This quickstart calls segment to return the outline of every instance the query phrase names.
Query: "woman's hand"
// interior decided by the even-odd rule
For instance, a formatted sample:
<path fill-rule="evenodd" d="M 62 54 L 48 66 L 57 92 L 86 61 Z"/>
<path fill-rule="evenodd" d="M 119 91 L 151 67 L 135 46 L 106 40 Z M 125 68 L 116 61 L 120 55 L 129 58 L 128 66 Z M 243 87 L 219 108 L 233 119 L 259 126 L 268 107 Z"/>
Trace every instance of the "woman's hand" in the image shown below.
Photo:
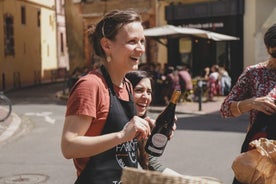
<path fill-rule="evenodd" d="M 174 124 L 175 125 L 173 125 L 171 133 L 169 139 L 170 140 L 173 138 L 175 130 L 176 130 L 177 126 L 176 125 L 177 118 L 175 115 Z"/>
<path fill-rule="evenodd" d="M 259 97 L 250 99 L 252 100 L 252 108 L 256 110 L 260 111 L 268 115 L 273 115 L 271 114 L 276 113 L 276 106 L 274 102 L 274 99 L 271 98 L 267 96 L 263 96 L 265 97 Z"/>
<path fill-rule="evenodd" d="M 170 140 L 173 138 L 175 130 L 176 130 L 177 126 L 176 125 L 176 121 L 177 119 L 175 117 L 175 121 L 173 126 L 172 129 L 169 139 Z"/>
<path fill-rule="evenodd" d="M 150 118 L 151 117 L 145 117 L 144 119 L 148 122 L 151 130 L 155 127 L 155 120 Z"/>
<path fill-rule="evenodd" d="M 177 118 L 175 115 L 174 124 L 172 128 L 171 135 L 170 133 L 169 140 L 171 140 L 172 139 L 174 135 L 174 131 L 176 130 L 176 124 Z M 145 120 L 148 121 L 149 125 L 151 129 L 152 130 L 155 126 L 155 120 L 152 119 L 148 117 L 146 117 Z"/>
<path fill-rule="evenodd" d="M 143 139 L 147 139 L 151 132 L 150 126 L 148 122 L 148 121 L 137 116 L 134 116 L 124 127 L 122 131 L 123 136 L 126 141 L 129 141 L 135 138 L 139 139 L 137 140 Z"/>

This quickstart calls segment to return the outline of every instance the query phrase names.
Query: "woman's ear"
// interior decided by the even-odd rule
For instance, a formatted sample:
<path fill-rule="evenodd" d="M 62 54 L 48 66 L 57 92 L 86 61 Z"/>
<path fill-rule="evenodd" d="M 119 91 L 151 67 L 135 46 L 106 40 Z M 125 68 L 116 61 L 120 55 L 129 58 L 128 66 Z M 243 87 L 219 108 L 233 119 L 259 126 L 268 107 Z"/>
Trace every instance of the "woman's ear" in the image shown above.
<path fill-rule="evenodd" d="M 276 58 L 276 47 L 270 47 L 268 51 L 270 51 L 268 53 L 272 56 L 270 57 Z"/>
<path fill-rule="evenodd" d="M 100 42 L 101 45 L 103 50 L 104 50 L 106 54 L 110 53 L 110 47 L 111 49 L 110 45 L 111 46 L 110 40 L 104 37 L 103 37 Z"/>

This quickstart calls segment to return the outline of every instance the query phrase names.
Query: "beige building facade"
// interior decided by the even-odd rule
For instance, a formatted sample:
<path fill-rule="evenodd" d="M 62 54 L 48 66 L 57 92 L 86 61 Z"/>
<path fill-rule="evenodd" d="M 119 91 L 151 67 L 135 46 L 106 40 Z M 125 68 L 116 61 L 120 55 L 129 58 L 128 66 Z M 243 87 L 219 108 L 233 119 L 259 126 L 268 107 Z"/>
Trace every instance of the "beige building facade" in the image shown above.
<path fill-rule="evenodd" d="M 99 59 L 93 55 L 93 52 L 88 41 L 86 32 L 89 25 L 94 24 L 107 12 L 113 9 L 123 9 L 132 8 L 138 11 L 142 15 L 145 28 L 160 26 L 168 24 L 168 20 L 166 20 L 166 7 L 172 5 L 179 6 L 195 4 L 218 2 L 227 2 L 227 0 L 222 1 L 210 0 L 112 0 L 107 1 L 93 0 L 88 0 L 84 1 L 78 0 L 1 0 L 0 3 L 0 13 L 2 16 L 0 23 L 4 27 L 0 31 L 0 37 L 2 41 L 0 44 L 0 90 L 5 90 L 17 88 L 24 86 L 38 84 L 44 81 L 50 81 L 57 70 L 59 68 L 73 71 L 77 67 L 89 66 Z M 242 57 L 241 61 L 232 61 L 238 62 L 235 77 L 237 77 L 244 67 L 263 61 L 268 57 L 266 50 L 263 44 L 263 35 L 266 29 L 274 23 L 276 23 L 276 0 L 244 0 L 244 13 L 242 16 L 242 30 L 240 43 L 242 50 Z M 163 67 L 169 60 L 168 48 L 148 38 L 147 43 L 147 50 L 142 62 L 146 62 L 161 63 Z M 180 44 L 183 45 L 190 42 L 182 39 Z M 63 11 L 65 11 L 66 19 L 65 18 Z"/>
<path fill-rule="evenodd" d="M 165 18 L 165 7 L 171 3 L 180 3 L 181 0 L 175 1 L 177 0 L 110 0 L 106 1 L 96 0 L 70 0 L 65 2 L 65 6 L 67 31 L 69 49 L 70 67 L 72 73 L 75 68 L 89 66 L 94 63 L 98 61 L 98 58 L 94 56 L 89 42 L 88 41 L 86 32 L 89 25 L 95 25 L 102 17 L 105 13 L 110 11 L 114 9 L 126 9 L 131 8 L 135 10 L 141 14 L 144 22 L 144 27 L 148 28 L 167 24 Z M 167 52 L 165 47 L 152 40 L 147 40 L 147 52 L 141 62 L 153 62 L 155 63 L 161 61 L 161 64 L 165 64 L 166 61 L 163 59 L 167 57 Z M 187 0 L 184 2 L 188 3 L 203 2 L 207 0 Z"/>
<path fill-rule="evenodd" d="M 244 65 L 245 67 L 249 65 L 257 63 L 267 59 L 268 55 L 263 44 L 263 36 L 268 27 L 276 23 L 276 0 L 264 0 L 266 1 L 258 0 L 244 0 L 244 24 L 243 26 L 244 30 L 243 35 L 244 35 L 243 39 L 244 43 Z M 212 2 L 209 0 L 203 0 L 199 1 L 193 0 L 187 1 L 189 0 L 170 0 L 166 1 L 159 1 L 158 8 L 158 13 L 156 22 L 156 26 L 166 25 L 167 23 L 165 19 L 165 7 L 171 3 L 175 4 L 180 3 L 189 4 L 207 2 Z M 158 60 L 163 60 L 160 58 L 167 58 L 166 48 L 160 44 L 158 44 L 158 48 L 161 52 L 159 53 Z M 215 2 L 216 0 L 211 1 Z M 250 53 L 252 54 L 245 54 Z"/>
<path fill-rule="evenodd" d="M 89 26 L 94 25 L 102 18 L 105 13 L 110 11 L 114 9 L 125 9 L 132 8 L 139 12 L 142 16 L 144 23 L 145 27 L 151 27 L 156 25 L 156 12 L 157 0 L 120 0 L 98 1 L 88 0 L 84 1 L 76 0 L 69 0 L 71 1 L 66 1 L 65 6 L 66 22 L 69 51 L 70 65 L 71 74 L 75 68 L 90 67 L 95 63 L 100 60 L 94 55 L 87 37 L 87 31 Z M 150 43 L 154 43 L 153 41 Z"/>
<path fill-rule="evenodd" d="M 221 64 L 221 59 L 220 55 L 226 55 L 227 57 L 226 67 L 229 71 L 234 83 L 245 67 L 263 61 L 269 57 L 263 43 L 263 35 L 267 28 L 276 22 L 275 9 L 276 5 L 276 1 L 272 0 L 260 1 L 262 0 L 236 0 L 208 1 L 196 3 L 187 3 L 183 0 L 181 4 L 172 3 L 165 8 L 167 14 L 165 18 L 168 24 L 172 24 L 177 26 L 181 26 L 198 28 L 238 37 L 241 39 L 239 41 L 221 42 L 216 42 L 210 41 L 203 45 L 204 40 L 188 38 L 177 41 L 164 50 L 169 52 L 161 52 L 159 58 L 167 58 L 167 63 L 184 60 L 187 55 L 182 56 L 181 54 L 185 54 L 190 52 L 190 63 L 194 76 L 198 76 L 204 67 L 209 67 L 214 64 Z M 163 45 L 159 44 L 159 48 L 164 47 Z M 174 52 L 172 48 L 179 51 Z M 174 56 L 180 54 L 179 58 Z M 211 23 L 212 26 L 205 26 Z M 175 63 L 169 63 L 172 65 Z"/>
<path fill-rule="evenodd" d="M 55 0 L 56 4 L 55 6 L 56 8 L 56 15 L 57 33 L 57 49 L 56 47 L 57 52 L 58 64 L 57 68 L 67 68 L 65 69 L 69 70 L 69 56 L 67 44 L 66 25 L 65 13 L 64 4 L 65 0 Z"/>
<path fill-rule="evenodd" d="M 223 12 L 222 8 L 234 9 L 233 5 L 236 3 L 239 15 L 232 16 L 233 12 L 226 16 L 222 14 L 218 22 L 220 25 L 224 16 L 227 22 L 232 22 L 231 26 L 226 28 L 227 24 L 221 25 L 226 27 L 220 33 L 228 34 L 241 38 L 238 42 L 233 41 L 234 49 L 239 50 L 231 59 L 229 68 L 229 72 L 232 76 L 234 82 L 243 70 L 247 66 L 261 62 L 265 60 L 269 57 L 263 42 L 263 37 L 265 32 L 271 25 L 276 23 L 276 0 L 268 0 L 264 1 L 258 0 L 239 0 L 230 0 L 229 7 L 227 7 L 227 1 L 202 1 L 198 2 L 194 1 L 187 2 L 189 1 L 182 0 L 177 2 L 172 0 L 170 4 L 164 3 L 159 12 L 165 12 L 167 7 L 171 5 L 193 7 L 189 5 L 194 5 L 195 9 L 188 9 L 183 8 L 181 14 L 185 14 L 184 11 L 195 12 L 199 10 L 204 11 L 213 4 L 218 4 L 221 9 L 217 9 L 218 14 Z M 168 18 L 168 13 L 162 16 L 162 20 L 156 21 L 158 26 L 170 23 L 176 25 L 180 25 L 184 26 L 186 22 L 194 22 L 191 25 L 196 27 L 201 24 L 201 29 L 205 29 L 203 23 L 215 21 L 218 16 L 215 15 L 214 11 L 207 11 L 206 16 L 197 18 L 184 18 L 181 25 L 180 16 L 174 20 L 164 20 Z M 204 52 L 196 52 L 195 50 L 197 47 L 192 42 L 197 40 L 189 38 L 179 39 L 179 48 L 177 46 L 175 50 L 179 49 L 180 52 L 194 52 L 198 55 L 204 54 Z M 162 44 L 158 44 L 158 61 L 164 63 L 170 63 L 170 55 L 168 52 L 169 49 Z M 217 49 L 215 51 L 217 54 L 208 66 L 212 64 L 216 64 L 220 63 L 218 55 L 224 50 L 225 45 L 231 45 L 233 42 L 216 42 L 214 45 L 210 44 L 209 48 L 216 44 Z M 193 67 L 198 68 L 200 64 L 196 63 Z M 200 60 L 201 63 L 205 62 L 204 60 Z M 159 1 L 163 3 L 168 1 Z M 192 17 L 191 15 L 187 15 L 187 17 Z M 225 7 L 221 6 L 226 3 Z M 230 56 L 233 51 L 230 51 Z M 215 32 L 220 30 L 218 28 Z M 214 30 L 210 29 L 208 30 L 212 31 Z M 171 54 L 175 56 L 175 53 Z M 216 6 L 211 8 L 216 8 Z M 203 12 L 197 14 L 202 14 Z M 190 24 L 187 23 L 186 26 Z M 228 30 L 233 30 L 232 32 Z M 178 9 L 173 10 L 177 11 Z"/>
<path fill-rule="evenodd" d="M 147 28 L 169 24 L 184 26 L 190 25 L 194 26 L 201 25 L 201 29 L 205 29 L 206 23 L 212 23 L 213 26 L 206 28 L 212 31 L 234 36 L 239 37 L 240 41 L 228 42 L 220 42 L 206 41 L 206 45 L 193 44 L 199 40 L 189 38 L 179 39 L 177 44 L 173 44 L 169 43 L 167 47 L 151 39 L 147 39 L 146 52 L 142 62 L 153 63 L 161 63 L 163 67 L 167 64 L 177 65 L 182 63 L 181 53 L 190 52 L 195 53 L 189 62 L 194 69 L 195 76 L 199 74 L 200 70 L 207 66 L 221 62 L 220 54 L 227 58 L 227 68 L 232 76 L 234 82 L 246 66 L 260 62 L 268 57 L 263 44 L 263 33 L 269 26 L 276 22 L 275 10 L 276 0 L 178 0 L 124 0 L 113 0 L 105 1 L 87 0 L 83 1 L 79 0 L 66 1 L 66 15 L 68 23 L 67 30 L 69 39 L 68 42 L 71 48 L 69 48 L 71 69 L 79 65 L 89 65 L 94 62 L 93 52 L 87 39 L 86 30 L 89 24 L 94 24 L 107 12 L 113 9 L 120 9 L 133 8 L 143 15 L 144 27 Z M 167 15 L 171 12 L 175 17 Z M 197 62 L 193 61 L 201 55 Z M 198 47 L 204 47 L 205 49 L 200 48 Z M 178 55 L 178 58 L 173 58 Z"/>
<path fill-rule="evenodd" d="M 1 77 L 0 86 L 0 90 L 6 90 L 15 89 L 26 86 L 39 84 L 51 80 L 53 71 L 60 67 L 68 68 L 68 59 L 63 59 L 60 65 L 59 60 L 60 54 L 58 46 L 60 43 L 58 28 L 62 26 L 57 24 L 56 4 L 56 0 L 0 0 L 0 14 L 1 16 L 0 23 L 3 27 L 0 30 L 0 36 L 1 40 L 0 47 L 0 71 Z M 63 39 L 64 43 L 63 44 L 64 49 L 67 53 L 66 39 Z M 63 30 L 60 28 L 61 32 L 65 32 L 65 25 L 63 25 Z M 66 22 L 63 19 L 63 24 Z"/>
<path fill-rule="evenodd" d="M 269 56 L 264 45 L 263 37 L 265 32 L 271 25 L 276 24 L 276 0 L 264 0 L 266 1 L 258 0 L 246 0 L 245 3 L 244 27 L 244 67 L 261 62 L 267 59 Z"/>

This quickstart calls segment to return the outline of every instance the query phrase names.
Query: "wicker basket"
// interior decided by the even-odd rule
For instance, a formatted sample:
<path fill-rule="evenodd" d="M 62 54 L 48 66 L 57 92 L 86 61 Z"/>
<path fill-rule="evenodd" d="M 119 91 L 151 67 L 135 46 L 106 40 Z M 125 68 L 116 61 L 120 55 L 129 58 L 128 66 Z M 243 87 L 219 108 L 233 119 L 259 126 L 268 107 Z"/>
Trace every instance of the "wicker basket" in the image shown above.
<path fill-rule="evenodd" d="M 159 172 L 142 170 L 142 169 L 131 168 L 125 167 L 123 170 L 121 178 L 122 184 L 222 184 L 222 182 L 215 178 L 209 177 L 204 177 L 184 176 L 175 176 L 163 174 Z"/>

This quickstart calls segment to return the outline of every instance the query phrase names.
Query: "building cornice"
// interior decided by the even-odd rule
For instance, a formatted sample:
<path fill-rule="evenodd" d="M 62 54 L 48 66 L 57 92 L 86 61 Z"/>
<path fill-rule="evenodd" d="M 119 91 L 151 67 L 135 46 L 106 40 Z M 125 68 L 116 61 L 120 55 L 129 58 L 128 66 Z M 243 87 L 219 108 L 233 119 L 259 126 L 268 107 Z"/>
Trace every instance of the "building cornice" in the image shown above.
<path fill-rule="evenodd" d="M 48 6 L 42 3 L 35 2 L 27 0 L 18 0 L 16 1 L 20 1 L 31 5 L 36 7 L 40 7 L 51 10 L 55 11 L 55 2 L 52 6 Z"/>

